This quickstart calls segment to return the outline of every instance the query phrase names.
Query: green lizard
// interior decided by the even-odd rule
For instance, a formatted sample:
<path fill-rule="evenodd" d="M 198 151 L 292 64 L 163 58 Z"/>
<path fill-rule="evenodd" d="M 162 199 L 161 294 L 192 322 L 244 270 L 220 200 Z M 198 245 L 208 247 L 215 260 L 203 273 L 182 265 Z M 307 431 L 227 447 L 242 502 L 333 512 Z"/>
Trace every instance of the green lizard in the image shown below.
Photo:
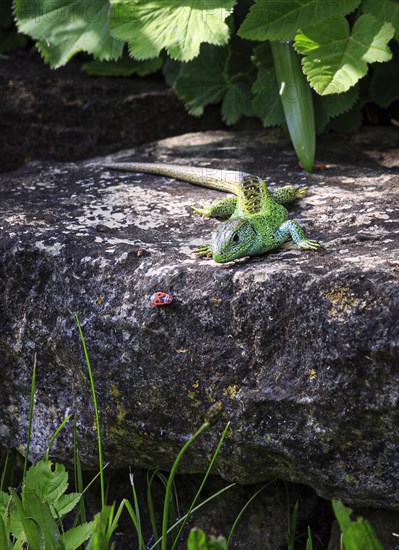
<path fill-rule="evenodd" d="M 192 207 L 194 212 L 204 217 L 229 218 L 219 224 L 211 237 L 211 243 L 202 244 L 194 250 L 197 255 L 211 257 L 217 262 L 223 263 L 247 256 L 259 255 L 279 247 L 290 237 L 301 250 L 318 250 L 321 244 L 314 240 L 307 239 L 303 230 L 296 220 L 288 220 L 288 213 L 283 204 L 292 202 L 305 196 L 308 190 L 307 186 L 300 188 L 291 185 L 271 190 L 263 179 L 243 172 L 167 164 L 145 163 L 115 163 L 101 165 L 105 168 L 142 173 L 149 173 L 171 177 L 194 184 L 231 193 L 237 196 L 222 199 L 210 204 L 201 203 L 200 207 Z"/>

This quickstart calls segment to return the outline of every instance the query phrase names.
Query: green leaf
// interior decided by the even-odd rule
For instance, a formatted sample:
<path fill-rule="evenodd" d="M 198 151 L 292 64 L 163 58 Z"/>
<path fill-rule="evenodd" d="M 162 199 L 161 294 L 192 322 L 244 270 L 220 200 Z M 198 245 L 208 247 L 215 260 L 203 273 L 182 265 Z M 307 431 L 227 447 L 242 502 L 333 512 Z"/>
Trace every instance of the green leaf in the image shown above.
<path fill-rule="evenodd" d="M 202 44 L 200 55 L 190 63 L 181 65 L 174 84 L 177 94 L 186 104 L 187 108 L 191 114 L 198 116 L 202 114 L 205 106 L 222 101 L 222 115 L 227 124 L 235 124 L 242 115 L 253 116 L 251 82 L 253 67 L 250 63 L 250 57 L 252 50 L 245 41 L 235 37 L 227 47 L 217 47 L 206 44 Z M 246 56 L 246 65 L 243 60 Z M 240 70 L 246 68 L 246 72 Z"/>
<path fill-rule="evenodd" d="M 120 59 L 115 61 L 94 61 L 86 63 L 82 65 L 82 70 L 91 76 L 114 77 L 127 77 L 136 74 L 140 76 L 146 76 L 159 70 L 162 67 L 163 61 L 161 57 L 144 61 L 138 61 L 131 58 L 126 55 Z"/>
<path fill-rule="evenodd" d="M 252 87 L 252 91 L 254 95 L 253 104 L 254 112 L 262 121 L 265 127 L 280 125 L 284 124 L 285 119 L 280 97 L 279 91 L 270 45 L 266 43 L 255 48 L 254 53 L 253 60 L 259 67 L 258 75 Z"/>
<path fill-rule="evenodd" d="M 93 522 L 92 522 L 82 524 L 77 527 L 70 529 L 63 534 L 63 540 L 66 550 L 74 550 L 80 546 L 91 536 L 92 530 Z"/>
<path fill-rule="evenodd" d="M 391 22 L 395 29 L 395 38 L 399 41 L 399 3 L 395 0 L 363 0 L 362 5 L 362 9 L 363 13 L 369 13 L 376 17 L 380 21 L 387 22 Z"/>
<path fill-rule="evenodd" d="M 342 114 L 333 119 L 328 123 L 327 130 L 332 130 L 341 133 L 348 134 L 352 134 L 358 132 L 360 128 L 363 121 L 363 114 L 362 110 L 363 106 L 361 101 L 358 101 L 351 110 L 347 113 Z"/>
<path fill-rule="evenodd" d="M 0 514 L 0 548 L 3 550 L 7 550 L 12 547 L 12 546 L 9 539 L 9 533 L 7 532 L 5 524 L 2 516 Z"/>
<path fill-rule="evenodd" d="M 304 72 L 307 76 L 312 87 L 321 95 L 343 93 L 356 84 L 367 72 L 367 63 L 387 61 L 392 58 L 392 53 L 387 44 L 394 34 L 394 30 L 391 24 L 380 22 L 370 14 L 359 16 L 351 32 L 347 20 L 343 17 L 332 19 L 313 27 L 308 27 L 296 36 L 295 43 L 297 51 L 305 56 L 302 62 Z"/>
<path fill-rule="evenodd" d="M 224 20 L 231 12 L 236 0 L 193 0 L 183 3 L 179 0 L 111 0 L 110 23 L 113 35 L 117 38 L 128 42 L 130 55 L 138 59 L 148 59 L 157 57 L 164 47 L 172 58 L 182 61 L 190 61 L 199 54 L 201 42 L 205 42 L 216 45 L 224 45 L 229 39 L 229 29 Z"/>
<path fill-rule="evenodd" d="M 312 91 L 302 71 L 300 58 L 290 42 L 271 42 L 272 52 L 281 101 L 286 122 L 293 146 L 300 162 L 307 171 L 312 171 L 314 167 L 316 132 Z"/>
<path fill-rule="evenodd" d="M 0 491 L 0 515 L 4 515 L 4 514 L 6 511 L 11 496 L 3 491 Z"/>
<path fill-rule="evenodd" d="M 239 35 L 250 40 L 289 40 L 293 39 L 298 29 L 309 25 L 313 25 L 335 16 L 348 14 L 352 11 L 360 4 L 360 0 L 336 0 L 333 2 L 325 0 L 259 0 L 252 7 L 247 17 L 238 32 Z"/>
<path fill-rule="evenodd" d="M 168 57 L 167 58 L 162 69 L 165 80 L 170 87 L 175 87 L 175 83 L 179 75 L 182 64 Z"/>
<path fill-rule="evenodd" d="M 209 104 L 217 103 L 223 100 L 225 94 L 226 82 L 224 75 L 225 66 L 227 62 L 229 51 L 228 47 L 218 48 L 205 44 L 201 48 L 201 52 L 199 56 L 189 64 L 182 65 L 178 76 L 175 83 L 176 92 L 185 103 L 190 113 L 197 116 L 202 114 L 205 106 Z"/>
<path fill-rule="evenodd" d="M 251 88 L 248 83 L 238 81 L 230 84 L 227 88 L 222 103 L 222 116 L 224 121 L 228 124 L 235 124 L 240 119 L 242 115 L 249 116 L 253 116 L 254 112 L 252 106 L 252 97 Z"/>
<path fill-rule="evenodd" d="M 334 118 L 350 110 L 359 98 L 359 86 L 357 85 L 346 92 L 342 94 L 338 94 L 322 96 L 315 94 L 314 97 L 314 104 L 316 119 L 316 130 L 319 135 L 324 130 L 331 118 Z"/>
<path fill-rule="evenodd" d="M 29 489 L 25 491 L 23 505 L 26 516 L 34 520 L 43 534 L 46 550 L 65 550 L 61 535 L 56 522 L 52 515 L 48 502 L 41 502 L 38 495 L 35 491 Z"/>
<path fill-rule="evenodd" d="M 17 23 L 20 32 L 27 34 L 38 41 L 38 46 L 46 62 L 55 68 L 66 64 L 69 59 L 79 51 L 86 51 L 101 60 L 117 59 L 122 53 L 124 44 L 111 36 L 108 22 L 109 0 L 93 0 L 89 3 L 85 0 L 39 0 L 32 2 L 28 0 L 14 0 L 14 6 Z"/>
<path fill-rule="evenodd" d="M 114 509 L 114 505 L 110 506 L 104 506 L 100 512 L 94 516 L 94 519 L 92 527 L 92 534 L 89 542 L 87 546 L 86 545 L 86 550 L 104 550 L 108 549 L 109 538 L 108 535 L 108 530 L 110 519 L 113 515 Z"/>
<path fill-rule="evenodd" d="M 17 511 L 22 523 L 26 538 L 31 547 L 35 549 L 40 549 L 44 548 L 43 538 L 36 522 L 31 518 L 26 515 L 23 505 L 21 501 L 14 491 L 12 495 L 12 499 L 15 504 Z"/>
<path fill-rule="evenodd" d="M 228 547 L 226 539 L 222 536 L 217 537 L 211 536 L 208 540 L 208 547 L 207 545 L 208 550 L 228 550 Z"/>
<path fill-rule="evenodd" d="M 208 547 L 205 532 L 200 529 L 194 528 L 190 531 L 187 543 L 187 550 L 207 550 Z"/>
<path fill-rule="evenodd" d="M 51 505 L 51 508 L 53 513 L 53 517 L 56 518 L 61 517 L 61 518 L 71 511 L 78 503 L 81 497 L 81 493 L 70 493 L 66 495 L 62 495 L 59 499 L 57 499 L 55 503 Z"/>
<path fill-rule="evenodd" d="M 340 526 L 343 537 L 343 550 L 383 550 L 383 546 L 376 536 L 374 531 L 370 523 L 362 517 L 358 517 L 356 521 L 351 521 L 350 516 L 353 511 L 351 508 L 347 507 L 341 502 L 337 500 L 333 500 L 332 504 L 334 512 Z"/>
<path fill-rule="evenodd" d="M 25 492 L 34 492 L 38 497 L 41 502 L 46 502 L 53 503 L 60 498 L 62 494 L 66 491 L 68 484 L 68 476 L 63 465 L 59 464 L 55 464 L 53 470 L 53 464 L 49 461 L 41 460 L 29 469 L 25 477 L 22 492 L 22 497 L 24 502 Z"/>
<path fill-rule="evenodd" d="M 8 494 L 0 490 L 0 516 L 4 518 L 4 520 L 8 525 L 8 514 L 9 516 L 9 527 L 11 532 L 17 539 L 23 530 L 23 526 L 15 504 L 12 500 L 10 504 L 10 501 L 12 497 Z"/>
<path fill-rule="evenodd" d="M 395 48 L 394 58 L 391 62 L 376 66 L 372 78 L 370 88 L 371 99 L 381 108 L 388 108 L 390 104 L 399 99 L 399 57 L 398 48 Z"/>
<path fill-rule="evenodd" d="M 190 532 L 187 542 L 187 550 L 227 550 L 227 542 L 225 538 L 221 536 L 217 537 L 211 536 L 207 537 L 206 533 L 202 530 L 197 528 L 193 528 Z"/>

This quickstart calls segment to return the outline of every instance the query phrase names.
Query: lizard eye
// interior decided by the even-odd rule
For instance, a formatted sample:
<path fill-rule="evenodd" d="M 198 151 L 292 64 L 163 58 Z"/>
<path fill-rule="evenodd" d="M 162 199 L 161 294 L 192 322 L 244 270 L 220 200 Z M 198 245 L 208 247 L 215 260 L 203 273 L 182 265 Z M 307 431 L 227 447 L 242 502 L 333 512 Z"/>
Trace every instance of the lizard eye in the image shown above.
<path fill-rule="evenodd" d="M 236 232 L 233 236 L 232 241 L 235 242 L 239 242 L 239 236 Z"/>

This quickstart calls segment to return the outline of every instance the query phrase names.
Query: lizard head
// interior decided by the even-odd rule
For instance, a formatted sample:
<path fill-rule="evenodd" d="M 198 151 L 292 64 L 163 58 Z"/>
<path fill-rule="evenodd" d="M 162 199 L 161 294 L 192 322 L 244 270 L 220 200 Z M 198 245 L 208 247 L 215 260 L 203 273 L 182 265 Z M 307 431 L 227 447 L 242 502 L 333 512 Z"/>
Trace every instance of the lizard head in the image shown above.
<path fill-rule="evenodd" d="M 261 238 L 258 232 L 254 226 L 249 220 L 242 218 L 234 218 L 220 223 L 212 235 L 212 257 L 214 261 L 221 263 L 228 262 L 246 256 L 256 254 L 260 244 Z"/>

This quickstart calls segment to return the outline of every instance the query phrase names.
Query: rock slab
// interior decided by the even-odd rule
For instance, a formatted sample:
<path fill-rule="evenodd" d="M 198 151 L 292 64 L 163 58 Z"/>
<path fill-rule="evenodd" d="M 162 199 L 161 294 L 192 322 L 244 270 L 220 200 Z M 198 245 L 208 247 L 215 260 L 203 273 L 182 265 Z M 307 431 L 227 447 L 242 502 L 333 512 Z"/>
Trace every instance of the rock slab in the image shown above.
<path fill-rule="evenodd" d="M 106 160 L 148 160 L 244 170 L 268 178 L 275 185 L 294 183 L 310 185 L 309 195 L 289 211 L 327 250 L 323 253 L 301 252 L 290 246 L 262 257 L 223 265 L 193 257 L 191 250 L 206 239 L 217 221 L 193 218 L 189 205 L 223 196 L 218 192 L 148 175 L 110 172 L 97 166 L 104 158 L 70 164 L 32 163 L 16 172 L 2 176 L 0 183 L 0 358 L 2 375 L 0 445 L 23 448 L 26 442 L 31 371 L 35 353 L 38 365 L 31 458 L 43 453 L 54 430 L 67 414 L 76 414 L 79 446 L 84 467 L 95 467 L 97 462 L 94 417 L 87 371 L 75 319 L 77 312 L 84 331 L 98 392 L 105 457 L 111 467 L 170 468 L 178 450 L 200 424 L 208 407 L 218 400 L 224 403 L 226 420 L 232 422 L 215 471 L 229 482 L 257 483 L 274 477 L 311 486 L 323 498 L 340 497 L 351 505 L 399 509 L 399 358 L 399 260 L 398 256 L 399 134 L 396 129 L 370 129 L 350 138 L 326 137 L 319 147 L 319 158 L 328 168 L 311 176 L 298 168 L 288 142 L 279 132 L 233 134 L 224 132 L 185 135 L 114 155 Z M 222 429 L 221 423 L 199 440 L 182 464 L 182 472 L 204 472 Z M 53 450 L 56 460 L 72 460 L 73 429 L 71 425 L 64 430 Z M 176 301 L 169 307 L 150 307 L 147 297 L 158 289 L 173 294 Z"/>

